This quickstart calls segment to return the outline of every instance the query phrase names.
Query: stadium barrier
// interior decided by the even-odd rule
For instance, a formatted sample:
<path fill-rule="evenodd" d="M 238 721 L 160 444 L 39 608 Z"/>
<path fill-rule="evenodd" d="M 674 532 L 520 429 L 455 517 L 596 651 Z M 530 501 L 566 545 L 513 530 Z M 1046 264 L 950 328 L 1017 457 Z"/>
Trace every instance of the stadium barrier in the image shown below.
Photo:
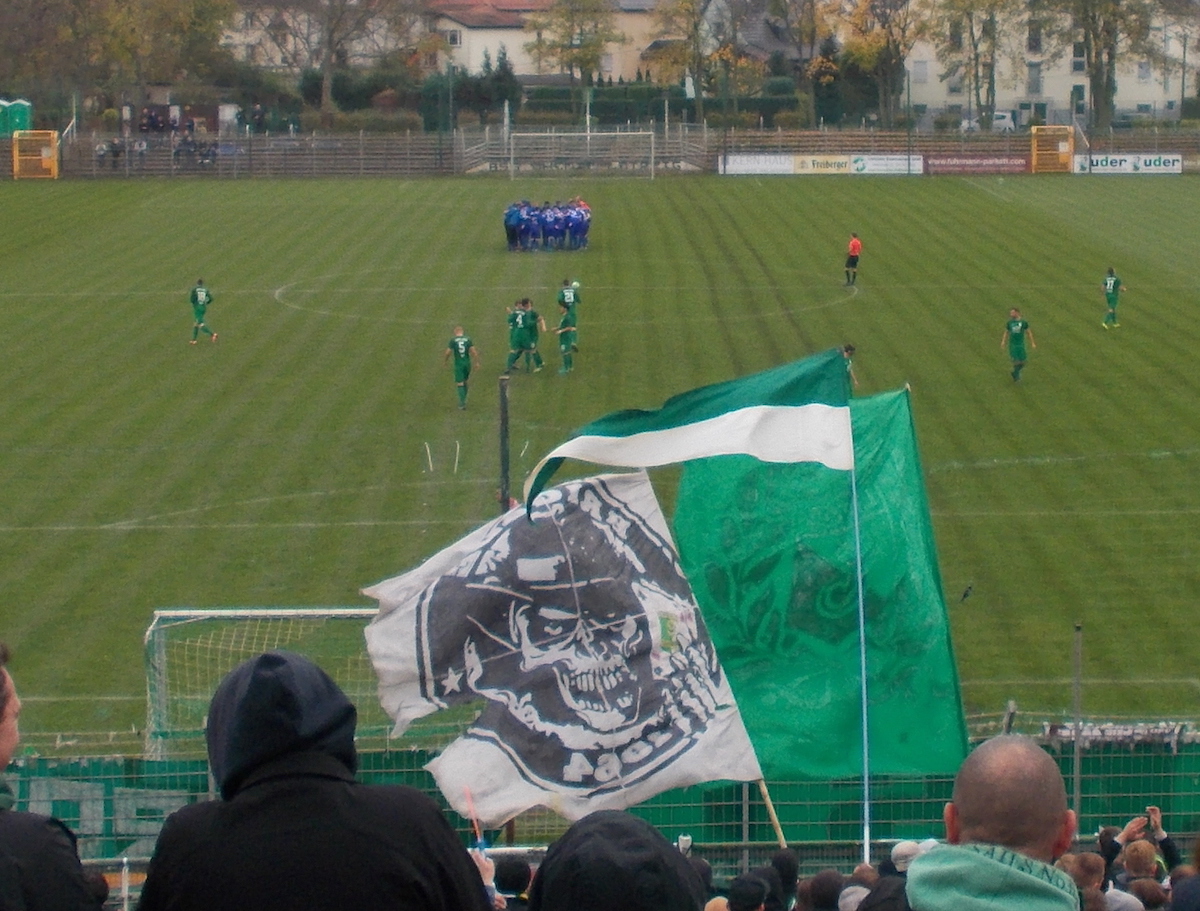
<path fill-rule="evenodd" d="M 58 816 L 78 834 L 81 856 L 91 860 L 148 857 L 165 817 L 184 804 L 212 798 L 215 792 L 204 757 L 157 760 L 130 756 L 58 758 L 20 756 L 5 773 L 17 797 L 17 808 Z M 1167 828 L 1180 842 L 1189 841 L 1200 828 L 1200 736 L 1185 724 L 1085 726 L 1078 779 L 1074 775 L 1074 744 L 1070 725 L 1046 722 L 1038 739 L 1061 764 L 1069 794 L 1078 793 L 1081 833 L 1090 837 L 1104 824 L 1122 824 L 1151 804 L 1162 807 Z M 672 839 L 688 834 L 697 846 L 770 845 L 775 839 L 767 811 L 756 786 L 727 783 L 670 791 L 640 805 L 634 810 Z M 859 778 L 829 781 L 770 781 L 770 793 L 789 842 L 814 845 L 857 844 L 861 855 L 862 789 Z M 881 842 L 941 835 L 941 810 L 951 791 L 953 777 L 947 776 L 875 776 L 871 783 L 872 839 Z M 360 780 L 372 783 L 406 784 L 428 793 L 446 807 L 425 765 L 434 753 L 424 749 L 371 749 L 360 752 Z M 549 811 L 530 811 L 490 837 L 497 844 L 546 845 L 565 829 L 567 822 Z M 470 837 L 471 824 L 447 808 L 448 816 L 466 840 Z"/>
<path fill-rule="evenodd" d="M 495 127 L 456 130 L 450 133 L 204 135 L 189 144 L 173 141 L 169 135 L 118 137 L 105 134 L 75 135 L 61 150 L 61 176 L 78 179 L 127 179 L 169 177 L 240 179 L 270 177 L 407 177 L 444 174 L 494 174 L 502 176 L 571 172 L 619 176 L 650 176 L 652 172 L 716 172 L 723 157 L 731 155 L 843 156 L 920 156 L 952 170 L 967 159 L 998 160 L 1006 171 L 1011 161 L 1031 153 L 1031 137 L 1024 133 L 914 133 L 871 131 L 712 130 L 700 125 L 678 123 L 666 128 L 652 124 L 606 131 L 560 130 L 507 132 Z M 1087 136 L 1092 154 L 1171 154 L 1181 156 L 1185 173 L 1200 171 L 1200 131 L 1138 131 Z M 8 140 L 0 140 L 0 154 L 12 155 Z"/>

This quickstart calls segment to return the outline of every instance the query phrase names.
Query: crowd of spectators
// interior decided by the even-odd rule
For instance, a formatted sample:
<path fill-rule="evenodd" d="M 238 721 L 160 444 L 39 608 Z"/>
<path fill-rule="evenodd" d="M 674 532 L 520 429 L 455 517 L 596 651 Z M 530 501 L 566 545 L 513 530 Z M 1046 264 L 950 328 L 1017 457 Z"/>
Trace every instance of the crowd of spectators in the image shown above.
<path fill-rule="evenodd" d="M 574 823 L 547 851 L 536 871 L 520 856 L 465 848 L 434 800 L 406 786 L 368 786 L 357 782 L 356 709 L 333 680 L 309 659 L 286 651 L 252 657 L 225 676 L 211 700 L 206 730 L 210 768 L 220 799 L 191 804 L 169 816 L 159 836 L 138 907 L 144 911 L 207 911 L 389 908 L 404 911 L 910 911 L 1154 911 L 1200 911 L 1200 878 L 1165 829 L 1160 808 L 1151 806 L 1123 826 L 1100 830 L 1098 850 L 1081 850 L 1058 764 L 1033 741 L 1013 734 L 996 737 L 978 746 L 963 763 L 943 815 L 944 838 L 897 842 L 877 865 L 860 864 L 847 874 L 833 867 L 802 878 L 797 853 L 783 847 L 764 865 L 720 883 L 686 836 L 673 845 L 649 823 L 625 811 L 597 811 Z M 0 909 L 99 909 L 107 886 L 81 866 L 71 832 L 57 819 L 15 811 L 11 793 L 0 779 Z M 9 650 L 0 642 L 0 769 L 10 761 L 18 741 L 19 697 L 6 667 Z"/>
<path fill-rule="evenodd" d="M 587 203 L 578 196 L 567 202 L 544 202 L 539 206 L 527 200 L 511 203 L 504 212 L 503 221 L 509 250 L 526 252 L 587 249 L 591 216 L 591 210 Z"/>

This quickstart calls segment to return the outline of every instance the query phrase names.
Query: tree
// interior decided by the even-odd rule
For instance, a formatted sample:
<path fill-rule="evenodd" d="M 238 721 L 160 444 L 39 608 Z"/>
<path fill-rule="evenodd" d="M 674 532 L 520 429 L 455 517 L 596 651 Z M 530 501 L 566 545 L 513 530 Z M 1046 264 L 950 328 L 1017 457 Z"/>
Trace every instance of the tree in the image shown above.
<path fill-rule="evenodd" d="M 762 9 L 757 0 L 723 0 L 709 12 L 714 39 L 718 46 L 710 58 L 710 69 L 716 72 L 719 78 L 719 93 L 727 113 L 732 106 L 733 113 L 737 113 L 739 95 L 748 94 L 756 81 L 760 85 L 765 68 L 750 60 L 745 53 L 745 35 L 753 18 L 761 13 Z"/>
<path fill-rule="evenodd" d="M 942 78 L 964 78 L 984 128 L 988 128 L 995 109 L 998 72 L 1007 64 L 1009 72 L 1016 74 L 1024 61 L 1030 32 L 1040 35 L 1042 24 L 1035 10 L 1023 0 L 927 0 L 920 5 L 919 35 L 930 41 L 943 71 Z M 1039 55 L 1044 62 L 1054 54 L 1048 53 Z"/>
<path fill-rule="evenodd" d="M 697 122 L 704 122 L 704 87 L 708 80 L 708 54 L 714 43 L 706 17 L 709 0 L 659 0 L 654 9 L 657 37 L 669 39 L 653 57 L 660 74 L 665 71 L 669 80 L 683 76 L 691 76 L 695 92 L 695 108 Z"/>
<path fill-rule="evenodd" d="M 320 107 L 323 114 L 330 114 L 336 110 L 333 94 L 333 74 L 347 65 L 355 47 L 370 48 L 378 57 L 406 44 L 418 19 L 414 0 L 243 0 L 244 8 L 257 10 L 268 22 L 266 30 L 271 40 L 288 58 L 292 66 L 309 66 L 319 70 L 322 84 Z"/>
<path fill-rule="evenodd" d="M 89 96 L 99 93 L 112 99 L 132 84 L 144 88 L 152 82 L 174 82 L 186 75 L 206 75 L 226 57 L 219 47 L 222 23 L 233 13 L 232 0 L 6 0 L 0 7 L 0 77 L 7 85 L 36 94 L 82 92 Z"/>
<path fill-rule="evenodd" d="M 904 82 L 905 61 L 917 37 L 916 19 L 910 0 L 848 0 L 849 5 L 843 9 L 844 20 L 850 28 L 843 50 L 844 57 L 872 76 L 876 84 L 880 120 L 883 128 L 890 128 L 894 122 Z"/>
<path fill-rule="evenodd" d="M 836 39 L 830 36 L 821 43 L 817 54 L 806 67 L 806 76 L 811 85 L 815 117 L 814 122 L 819 118 L 821 122 L 833 124 L 840 122 L 843 112 L 841 93 L 841 71 L 836 61 L 839 51 Z"/>
<path fill-rule="evenodd" d="M 816 108 L 817 85 L 814 78 L 818 71 L 813 69 L 820 53 L 819 47 L 823 41 L 832 37 L 833 31 L 828 21 L 826 6 L 818 0 L 768 0 L 768 10 L 782 25 L 786 34 L 797 50 L 801 63 L 797 75 L 801 98 L 810 106 L 810 120 L 815 123 L 818 116 Z M 823 75 L 828 78 L 828 71 L 824 70 Z"/>
<path fill-rule="evenodd" d="M 1065 0 L 1055 37 L 1059 47 L 1081 45 L 1090 92 L 1091 122 L 1095 129 L 1106 130 L 1114 117 L 1117 91 L 1117 70 L 1125 57 L 1153 58 L 1158 50 L 1151 40 L 1151 30 L 1160 8 L 1151 0 Z"/>
<path fill-rule="evenodd" d="M 627 39 L 616 27 L 614 6 L 610 0 L 555 0 L 544 13 L 529 16 L 525 29 L 534 33 L 535 39 L 525 45 L 525 49 L 537 61 L 539 69 L 545 61 L 567 73 L 574 84 L 577 71 L 583 78 L 599 72 L 601 60 L 608 45 L 624 43 Z"/>

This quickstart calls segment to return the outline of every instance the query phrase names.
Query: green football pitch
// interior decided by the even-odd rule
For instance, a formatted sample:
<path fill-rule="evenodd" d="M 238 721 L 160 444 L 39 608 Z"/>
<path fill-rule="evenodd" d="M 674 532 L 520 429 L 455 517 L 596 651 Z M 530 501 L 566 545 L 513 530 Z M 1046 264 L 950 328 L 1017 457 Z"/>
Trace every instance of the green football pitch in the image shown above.
<path fill-rule="evenodd" d="M 966 708 L 998 712 L 1010 698 L 1028 712 L 1070 709 L 1074 623 L 1084 628 L 1084 710 L 1092 715 L 1200 716 L 1200 661 L 1192 647 L 1200 590 L 1200 234 L 1196 178 L 692 178 L 648 180 L 505 180 L 5 183 L 0 192 L 0 636 L 13 647 L 26 731 L 125 730 L 144 721 L 143 632 L 157 607 L 363 605 L 360 587 L 411 567 L 497 512 L 497 380 L 506 354 L 505 306 L 525 295 L 553 322 L 555 292 L 564 277 L 581 281 L 579 353 L 574 374 L 563 378 L 551 343 L 545 372 L 511 379 L 513 482 L 576 427 L 617 408 L 656 407 L 668 396 L 853 341 L 861 395 L 910 384 Z M 511 254 L 505 250 L 500 213 L 513 198 L 554 199 L 582 194 L 596 213 L 588 252 Z M 442 355 L 454 324 L 463 324 L 484 356 L 462 413 Z M 1019 384 L 999 340 L 1011 306 L 1028 318 L 1038 345 Z M 216 297 L 208 317 L 220 340 L 191 346 L 188 289 L 202 275 Z M 1125 282 L 1118 329 L 1103 330 L 1102 275 L 1111 264 Z M 865 242 L 857 287 L 843 287 L 842 259 L 851 230 Z M 669 515 L 674 475 L 655 475 Z"/>

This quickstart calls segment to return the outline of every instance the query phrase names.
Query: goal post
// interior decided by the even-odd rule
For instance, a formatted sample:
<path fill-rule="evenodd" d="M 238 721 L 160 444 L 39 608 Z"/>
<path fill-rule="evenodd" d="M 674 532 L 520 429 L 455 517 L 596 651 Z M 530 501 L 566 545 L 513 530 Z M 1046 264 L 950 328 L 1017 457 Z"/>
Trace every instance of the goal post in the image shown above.
<path fill-rule="evenodd" d="M 570 170 L 611 171 L 646 174 L 653 179 L 656 168 L 656 134 L 652 131 L 626 131 L 604 132 L 585 131 L 581 132 L 511 132 L 508 138 L 508 165 L 511 179 L 519 173 Z"/>
<path fill-rule="evenodd" d="M 20 130 L 12 132 L 12 169 L 13 179 L 32 179 L 41 178 L 55 179 L 59 177 L 59 134 L 55 131 L 25 131 Z"/>
<path fill-rule="evenodd" d="M 319 607 L 313 608 L 173 609 L 156 611 L 144 637 L 147 693 L 146 755 L 151 758 L 204 754 L 204 723 L 212 695 L 222 678 L 241 662 L 267 651 L 283 649 L 303 654 L 319 665 L 334 679 L 359 710 L 358 737 L 386 737 L 391 725 L 378 700 L 377 679 L 365 647 L 364 629 L 377 612 L 375 608 Z"/>

